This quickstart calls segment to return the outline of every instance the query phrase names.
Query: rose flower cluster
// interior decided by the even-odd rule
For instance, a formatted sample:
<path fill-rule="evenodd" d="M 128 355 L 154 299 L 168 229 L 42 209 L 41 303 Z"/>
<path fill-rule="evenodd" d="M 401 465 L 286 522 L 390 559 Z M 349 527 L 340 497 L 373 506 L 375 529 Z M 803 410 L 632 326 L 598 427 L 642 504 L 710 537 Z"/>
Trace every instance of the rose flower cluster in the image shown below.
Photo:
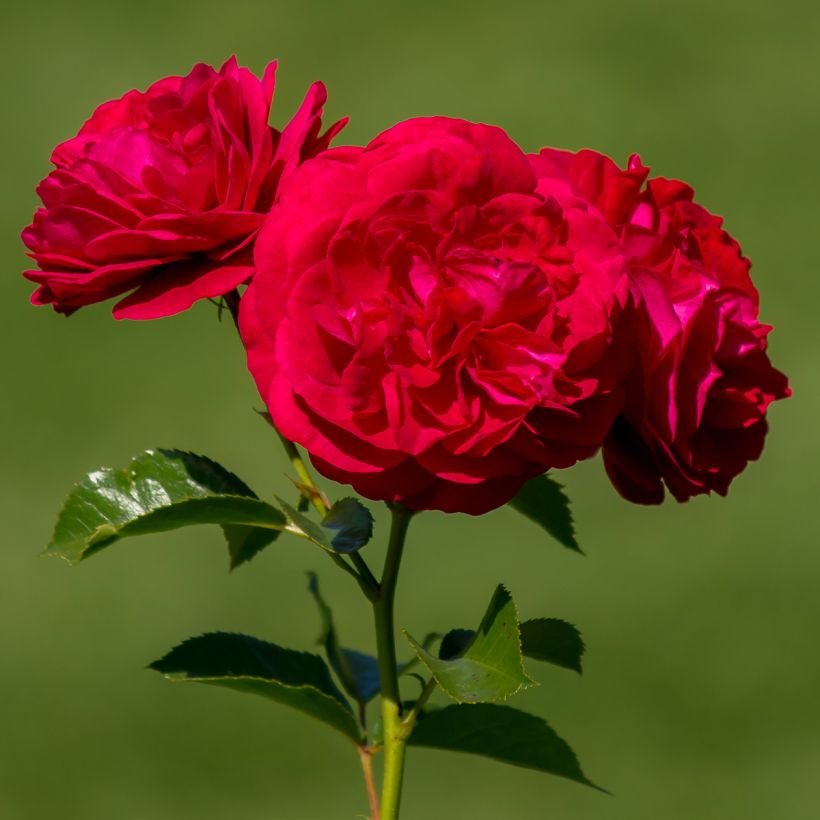
<path fill-rule="evenodd" d="M 54 150 L 53 170 L 37 190 L 44 204 L 22 236 L 39 269 L 24 273 L 39 286 L 32 299 L 68 315 L 79 307 L 127 293 L 114 308 L 116 318 L 153 318 L 178 313 L 199 299 L 235 294 L 240 286 L 239 325 L 251 372 L 280 434 L 305 447 L 318 471 L 372 499 L 402 502 L 409 508 L 480 514 L 510 501 L 524 482 L 553 468 L 565 468 L 602 450 L 606 471 L 619 493 L 637 503 L 660 503 L 666 488 L 678 501 L 713 491 L 725 495 L 732 479 L 763 450 L 768 404 L 790 394 L 786 378 L 771 366 L 766 351 L 768 327 L 758 321 L 758 297 L 740 248 L 683 182 L 654 177 L 635 155 L 624 169 L 594 151 L 525 153 L 499 128 L 441 117 L 400 122 L 363 147 L 328 147 L 344 122 L 320 134 L 324 87 L 315 83 L 297 114 L 279 131 L 268 124 L 274 81 L 274 65 L 259 79 L 231 59 L 218 71 L 200 64 L 185 78 L 169 78 L 100 107 L 75 137 Z"/>

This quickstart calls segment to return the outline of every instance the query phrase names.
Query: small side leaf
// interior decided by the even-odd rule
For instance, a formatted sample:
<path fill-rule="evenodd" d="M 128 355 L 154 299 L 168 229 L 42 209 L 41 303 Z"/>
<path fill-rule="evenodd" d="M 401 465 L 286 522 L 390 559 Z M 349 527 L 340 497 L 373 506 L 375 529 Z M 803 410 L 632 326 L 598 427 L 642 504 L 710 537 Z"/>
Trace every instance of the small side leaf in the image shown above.
<path fill-rule="evenodd" d="M 196 524 L 217 524 L 222 526 L 228 539 L 232 566 L 246 561 L 274 539 L 287 525 L 286 519 L 280 511 L 258 498 L 248 486 L 234 475 L 208 458 L 176 450 L 149 450 L 138 456 L 124 469 L 102 469 L 91 473 L 73 488 L 59 514 L 52 539 L 46 551 L 76 563 L 125 537 L 161 532 Z"/>
<path fill-rule="evenodd" d="M 343 553 L 351 553 L 358 550 L 371 540 L 373 532 L 373 518 L 370 512 L 361 502 L 353 498 L 344 498 L 334 504 L 322 521 L 322 526 L 339 532 L 332 538 L 331 545 L 336 552 Z"/>
<path fill-rule="evenodd" d="M 316 573 L 308 572 L 309 581 L 308 588 L 318 606 L 322 625 L 320 635 L 317 641 L 324 648 L 330 664 L 348 695 L 358 702 L 367 703 L 379 692 L 380 682 L 378 662 L 376 658 L 358 651 L 344 648 L 340 646 L 332 616 L 332 612 L 320 593 Z"/>
<path fill-rule="evenodd" d="M 228 545 L 230 570 L 232 570 L 249 561 L 279 536 L 280 532 L 257 527 L 251 527 L 235 524 L 223 524 L 222 529 Z"/>
<path fill-rule="evenodd" d="M 526 621 L 519 624 L 522 655 L 577 671 L 582 672 L 581 659 L 585 649 L 581 635 L 575 627 L 563 620 L 542 618 Z M 443 660 L 451 660 L 462 655 L 474 638 L 476 632 L 466 629 L 453 629 L 444 636 L 439 651 L 439 658 Z"/>
<path fill-rule="evenodd" d="M 173 681 L 192 681 L 259 695 L 296 709 L 327 724 L 355 743 L 361 742 L 362 737 L 350 706 L 333 682 L 326 664 L 316 655 L 284 648 L 249 636 L 232 633 L 209 633 L 183 642 L 162 658 L 148 666 Z"/>
<path fill-rule="evenodd" d="M 520 624 L 520 631 L 523 654 L 528 657 L 547 662 L 576 671 L 580 674 L 582 670 L 582 658 L 585 648 L 584 643 L 579 632 L 575 627 L 563 620 L 550 618 L 542 618 L 525 621 Z"/>
<path fill-rule="evenodd" d="M 508 706 L 484 703 L 472 705 L 451 705 L 441 709 L 426 710 L 420 717 L 409 739 L 410 745 L 477 754 L 509 764 L 556 775 L 604 791 L 586 778 L 573 751 L 566 742 L 555 733 L 543 719 Z"/>
<path fill-rule="evenodd" d="M 320 525 L 313 521 L 310 517 L 277 496 L 275 500 L 278 507 L 284 514 L 288 521 L 287 531 L 307 539 L 328 552 L 337 553 L 348 553 L 355 552 L 369 540 L 372 534 L 372 518 L 368 510 L 353 498 L 344 499 L 333 506 Z M 339 531 L 331 538 L 327 530 Z"/>
<path fill-rule="evenodd" d="M 289 522 L 286 530 L 310 541 L 329 552 L 335 552 L 328 536 L 322 527 L 307 516 L 276 495 L 275 500 L 277 505 L 284 514 Z"/>
<path fill-rule="evenodd" d="M 405 633 L 423 664 L 428 668 L 444 691 L 456 701 L 472 703 L 504 699 L 524 688 L 535 684 L 525 673 L 522 662 L 517 615 L 511 594 L 499 584 L 479 627 L 468 647 L 456 658 L 448 660 L 434 657 L 411 637 Z"/>
<path fill-rule="evenodd" d="M 441 660 L 451 660 L 460 656 L 469 646 L 476 634 L 474 630 L 458 628 L 451 630 L 445 634 L 440 645 L 438 655 Z"/>
<path fill-rule="evenodd" d="M 509 504 L 513 508 L 540 526 L 564 546 L 578 552 L 582 552 L 576 539 L 573 521 L 568 499 L 561 485 L 545 474 L 527 482 Z"/>
<path fill-rule="evenodd" d="M 418 655 L 414 654 L 411 658 L 406 661 L 397 664 L 397 671 L 399 675 L 408 675 L 413 677 L 420 678 L 423 686 L 425 680 L 411 671 L 417 665 L 421 662 Z M 440 633 L 432 632 L 427 634 L 421 643 L 422 648 L 429 653 L 434 643 L 443 637 Z"/>
<path fill-rule="evenodd" d="M 358 702 L 367 703 L 373 699 L 380 691 L 380 681 L 378 663 L 376 658 L 366 653 L 347 648 L 341 648 L 341 653 L 345 660 L 351 677 L 356 682 L 349 693 L 352 698 Z"/>

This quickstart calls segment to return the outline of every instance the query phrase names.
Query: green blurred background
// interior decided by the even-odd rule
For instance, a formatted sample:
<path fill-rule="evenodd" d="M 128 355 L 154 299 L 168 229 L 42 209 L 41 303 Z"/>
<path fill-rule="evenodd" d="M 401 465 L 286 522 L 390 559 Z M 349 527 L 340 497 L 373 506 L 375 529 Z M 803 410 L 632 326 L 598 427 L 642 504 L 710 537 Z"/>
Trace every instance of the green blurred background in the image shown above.
<path fill-rule="evenodd" d="M 410 754 L 405 818 L 566 818 L 570 820 L 816 819 L 820 770 L 820 595 L 820 557 L 816 493 L 818 376 L 817 150 L 820 127 L 820 7 L 816 3 L 682 2 L 327 3 L 248 0 L 120 3 L 74 1 L 7 5 L 3 24 L 2 231 L 3 366 L 0 588 L 0 817 L 71 820 L 186 818 L 350 818 L 367 811 L 357 761 L 344 742 L 321 725 L 269 703 L 214 689 L 172 686 L 143 667 L 184 637 L 208 630 L 240 630 L 304 649 L 317 637 L 317 618 L 305 591 L 305 569 L 318 569 L 346 642 L 366 650 L 372 643 L 368 611 L 351 583 L 317 552 L 286 538 L 231 576 L 219 531 L 201 528 L 127 542 L 78 568 L 37 557 L 68 488 L 90 468 L 121 464 L 145 446 L 172 446 L 211 454 L 263 492 L 287 490 L 286 465 L 266 427 L 251 411 L 259 404 L 229 323 L 217 324 L 210 304 L 158 323 L 115 323 L 106 304 L 66 319 L 29 305 L 19 233 L 35 208 L 34 184 L 47 173 L 50 148 L 73 134 L 96 104 L 203 60 L 218 64 L 232 53 L 257 70 L 272 56 L 282 59 L 273 121 L 283 123 L 312 79 L 325 79 L 330 89 L 329 117 L 352 116 L 343 141 L 363 142 L 398 119 L 446 113 L 499 124 L 524 146 L 594 147 L 622 160 L 637 149 L 656 172 L 689 180 L 706 206 L 722 214 L 753 260 L 765 319 L 773 324 L 772 357 L 791 376 L 796 397 L 774 408 L 767 453 L 734 484 L 731 496 L 645 510 L 618 499 L 596 459 L 565 474 L 587 557 L 569 554 L 506 509 L 479 520 L 428 513 L 415 523 L 399 592 L 398 621 L 416 633 L 477 622 L 497 580 L 511 588 L 524 618 L 552 614 L 579 624 L 589 645 L 584 677 L 542 666 L 535 671 L 544 685 L 519 697 L 518 704 L 542 715 L 575 747 L 589 775 L 615 792 L 610 798 L 565 781 L 483 760 L 415 749 Z M 381 546 L 372 545 L 367 557 L 379 564 Z"/>

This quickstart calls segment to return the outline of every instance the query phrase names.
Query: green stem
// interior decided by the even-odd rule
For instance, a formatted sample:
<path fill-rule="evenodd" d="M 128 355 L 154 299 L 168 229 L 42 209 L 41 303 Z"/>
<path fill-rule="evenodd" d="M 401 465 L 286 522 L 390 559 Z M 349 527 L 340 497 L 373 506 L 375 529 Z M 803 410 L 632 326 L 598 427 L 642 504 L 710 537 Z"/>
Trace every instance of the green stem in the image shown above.
<path fill-rule="evenodd" d="M 316 485 L 304 461 L 295 444 L 277 431 L 277 434 L 294 469 L 301 483 L 307 490 L 308 499 L 322 519 L 327 515 L 329 509 L 322 494 Z M 368 600 L 374 600 L 377 594 L 379 584 L 364 560 L 358 553 L 353 553 L 349 556 L 353 563 L 355 571 L 341 555 L 330 555 L 338 566 L 356 579 Z"/>
<path fill-rule="evenodd" d="M 398 818 L 404 766 L 406 741 L 409 733 L 402 720 L 401 698 L 399 690 L 394 631 L 394 599 L 401 559 L 407 531 L 412 513 L 398 504 L 390 505 L 392 516 L 391 530 L 379 593 L 373 603 L 378 653 L 382 702 L 382 716 L 385 754 L 381 802 L 381 820 L 394 820 Z"/>
<path fill-rule="evenodd" d="M 317 487 L 310 473 L 295 444 L 276 430 L 285 451 L 301 483 L 308 490 L 308 499 L 322 519 L 327 515 L 329 508 Z"/>
<path fill-rule="evenodd" d="M 327 515 L 329 508 L 314 481 L 295 443 L 285 437 L 274 427 L 300 482 L 307 490 L 308 500 L 322 518 Z M 378 583 L 363 558 L 354 552 L 350 557 L 353 567 L 340 555 L 330 555 L 335 564 L 356 580 L 368 600 L 374 600 L 378 589 Z M 224 294 L 224 301 L 239 332 L 239 314 L 240 296 L 237 289 Z"/>
<path fill-rule="evenodd" d="M 435 686 L 435 681 L 429 681 L 420 699 L 403 721 L 398 679 L 394 631 L 394 599 L 403 548 L 412 513 L 400 505 L 391 503 L 392 525 L 381 583 L 377 580 L 362 557 L 357 552 L 350 555 L 353 567 L 340 555 L 329 555 L 337 565 L 356 580 L 365 595 L 373 604 L 377 641 L 381 691 L 385 757 L 380 808 L 376 793 L 372 764 L 372 749 L 360 746 L 359 753 L 371 808 L 372 820 L 398 820 L 404 766 L 406 743 L 420 709 Z M 276 431 L 301 484 L 306 488 L 309 501 L 321 517 L 327 516 L 329 509 L 294 442 L 284 437 Z M 235 289 L 223 297 L 238 331 L 240 295 Z"/>
<path fill-rule="evenodd" d="M 427 701 L 437 686 L 437 682 L 434 678 L 430 678 L 427 682 L 421 694 L 414 704 L 402 722 L 408 735 L 412 730 L 415 725 L 417 719 Z"/>

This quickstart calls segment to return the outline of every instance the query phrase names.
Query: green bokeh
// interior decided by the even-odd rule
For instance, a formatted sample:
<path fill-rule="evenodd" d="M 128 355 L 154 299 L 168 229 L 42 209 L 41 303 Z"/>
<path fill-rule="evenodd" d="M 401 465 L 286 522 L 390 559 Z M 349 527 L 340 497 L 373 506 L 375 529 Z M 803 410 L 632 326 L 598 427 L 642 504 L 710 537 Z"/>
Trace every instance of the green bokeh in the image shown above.
<path fill-rule="evenodd" d="M 29 305 L 18 233 L 35 208 L 34 184 L 47 172 L 50 148 L 73 133 L 95 104 L 202 60 L 219 63 L 231 53 L 258 70 L 274 55 L 282 60 L 274 119 L 282 122 L 313 78 L 329 83 L 331 116 L 352 115 L 346 141 L 362 142 L 402 117 L 441 113 L 501 124 L 528 150 L 544 145 L 597 148 L 622 159 L 636 149 L 657 172 L 690 180 L 704 205 L 722 214 L 753 260 L 775 361 L 791 375 L 796 397 L 774 408 L 766 456 L 736 481 L 731 496 L 643 510 L 618 499 L 596 460 L 566 473 L 586 558 L 564 551 L 506 509 L 482 519 L 427 514 L 415 523 L 399 592 L 398 621 L 415 633 L 476 622 L 498 580 L 513 590 L 523 617 L 559 616 L 581 626 L 589 647 L 584 676 L 540 666 L 541 687 L 521 695 L 520 704 L 544 716 L 574 745 L 590 777 L 615 792 L 610 798 L 564 781 L 478 759 L 411 749 L 405 818 L 561 818 L 565 820 L 814 820 L 817 816 L 820 661 L 820 542 L 816 496 L 818 376 L 817 148 L 820 136 L 820 5 L 808 2 L 505 2 L 501 3 L 179 2 L 77 2 L 7 5 L 2 26 L 2 158 L 3 360 L 0 591 L 0 816 L 18 819 L 350 818 L 367 810 L 355 755 L 325 727 L 263 701 L 214 690 L 172 686 L 144 667 L 185 636 L 216 629 L 245 631 L 295 647 L 309 647 L 319 629 L 304 571 L 317 569 L 346 641 L 364 650 L 372 644 L 368 612 L 349 579 L 303 542 L 284 539 L 230 576 L 218 531 L 204 528 L 126 542 L 77 568 L 37 557 L 68 487 L 88 468 L 122 464 L 139 449 L 160 445 L 206 452 L 239 473 L 260 492 L 288 491 L 287 466 L 266 426 L 251 411 L 259 404 L 229 323 L 218 325 L 207 303 L 173 320 L 116 324 L 104 304 L 66 319 Z M 377 564 L 381 546 L 367 550 Z"/>

